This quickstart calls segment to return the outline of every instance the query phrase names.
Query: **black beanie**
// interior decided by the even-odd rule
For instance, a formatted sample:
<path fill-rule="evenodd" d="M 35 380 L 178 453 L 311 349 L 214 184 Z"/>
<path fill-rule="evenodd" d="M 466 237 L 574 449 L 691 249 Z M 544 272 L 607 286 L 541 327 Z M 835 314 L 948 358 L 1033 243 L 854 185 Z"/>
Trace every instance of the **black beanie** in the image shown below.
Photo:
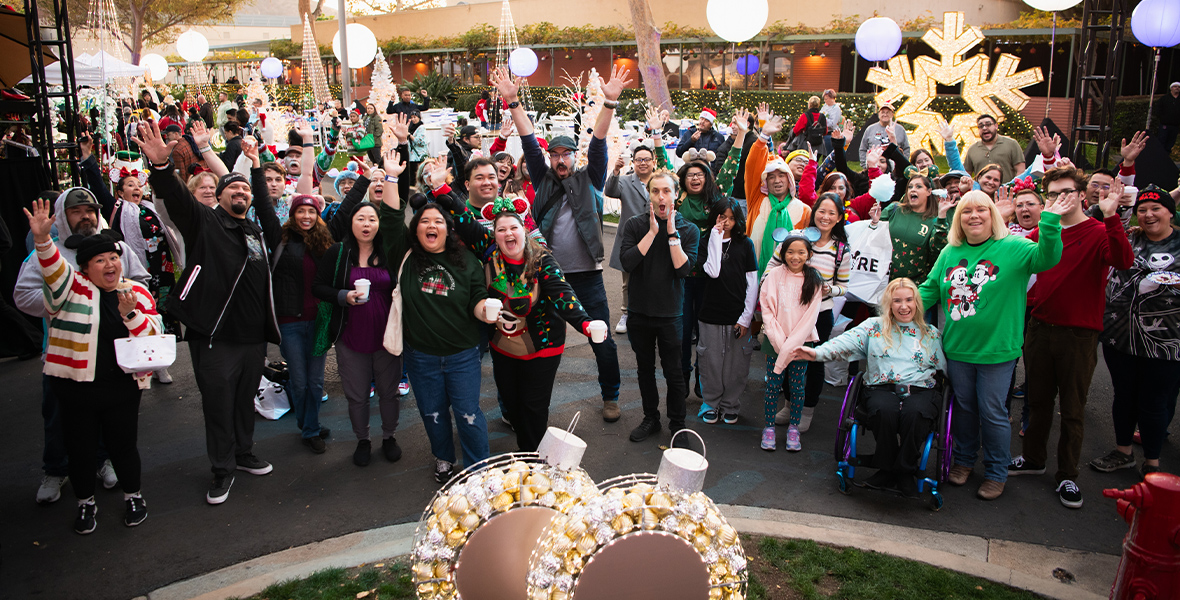
<path fill-rule="evenodd" d="M 121 235 L 112 230 L 104 230 L 103 232 L 89 236 L 73 235 L 66 239 L 64 245 L 70 249 L 76 249 L 76 262 L 79 267 L 84 267 L 91 259 L 100 254 L 108 252 L 115 252 L 121 256 L 122 248 L 116 243 L 122 239 Z"/>
<path fill-rule="evenodd" d="M 1154 202 L 1158 203 L 1168 210 L 1174 216 L 1176 213 L 1176 202 L 1168 192 L 1153 184 L 1150 184 L 1138 193 L 1135 204 L 1135 210 L 1141 204 L 1145 202 Z"/>
<path fill-rule="evenodd" d="M 216 190 L 215 195 L 219 198 L 221 194 L 227 186 L 233 183 L 238 182 L 249 184 L 248 178 L 241 174 L 234 171 L 220 177 Z"/>

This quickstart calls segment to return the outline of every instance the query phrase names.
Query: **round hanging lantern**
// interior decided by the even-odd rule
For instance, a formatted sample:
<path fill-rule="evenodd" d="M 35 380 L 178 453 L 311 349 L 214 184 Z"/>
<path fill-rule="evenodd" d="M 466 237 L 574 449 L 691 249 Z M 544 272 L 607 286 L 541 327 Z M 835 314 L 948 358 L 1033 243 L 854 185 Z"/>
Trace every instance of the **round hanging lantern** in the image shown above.
<path fill-rule="evenodd" d="M 511 72 L 515 75 L 521 77 L 527 77 L 532 75 L 536 70 L 538 66 L 538 56 L 532 49 L 524 47 L 520 47 L 511 52 L 508 59 L 508 64 Z"/>
<path fill-rule="evenodd" d="M 720 37 L 727 41 L 737 43 L 746 41 L 758 34 L 764 27 L 768 18 L 768 5 L 767 0 L 708 0 L 706 11 L 707 20 L 712 30 Z"/>
<path fill-rule="evenodd" d="M 161 81 L 167 76 L 169 67 L 166 58 L 156 53 L 150 53 L 141 56 L 140 65 L 146 68 L 147 72 L 154 81 Z"/>
<path fill-rule="evenodd" d="M 370 29 L 359 23 L 347 24 L 348 49 L 348 66 L 352 69 L 360 69 L 371 63 L 375 57 L 378 47 L 375 36 Z M 340 34 L 338 30 L 332 41 L 333 52 L 338 61 L 343 62 L 340 47 Z"/>
<path fill-rule="evenodd" d="M 1080 0 L 1023 0 L 1026 4 L 1035 9 L 1048 12 L 1061 11 L 1074 7 L 1082 1 Z"/>
<path fill-rule="evenodd" d="M 209 43 L 205 36 L 200 33 L 190 29 L 178 37 L 176 44 L 178 54 L 188 62 L 198 62 L 202 61 L 209 51 Z"/>
<path fill-rule="evenodd" d="M 268 57 L 261 62 L 260 70 L 263 76 L 272 79 L 281 77 L 283 74 L 283 66 L 282 61 L 275 57 Z"/>
<path fill-rule="evenodd" d="M 568 432 L 550 426 L 536 453 L 510 453 L 489 458 L 467 469 L 438 492 L 423 514 L 414 538 L 412 561 L 412 574 L 418 599 L 496 600 L 502 598 L 525 598 L 529 556 L 541 534 L 555 518 L 599 495 L 598 489 L 587 473 L 578 466 L 586 447 L 585 442 Z"/>
<path fill-rule="evenodd" d="M 1159 48 L 1167 48 L 1180 44 L 1180 4 L 1172 0 L 1145 0 L 1134 9 L 1132 14 L 1131 25 L 1135 38 L 1141 43 L 1148 46 Z"/>
<path fill-rule="evenodd" d="M 874 17 L 861 24 L 855 36 L 855 44 L 857 51 L 861 57 L 868 61 L 885 61 L 895 56 L 901 46 L 902 38 L 902 33 L 896 22 L 886 17 Z"/>
<path fill-rule="evenodd" d="M 759 70 L 760 65 L 759 58 L 755 55 L 747 55 L 738 58 L 735 63 L 736 69 L 739 74 L 747 76 L 756 74 Z"/>

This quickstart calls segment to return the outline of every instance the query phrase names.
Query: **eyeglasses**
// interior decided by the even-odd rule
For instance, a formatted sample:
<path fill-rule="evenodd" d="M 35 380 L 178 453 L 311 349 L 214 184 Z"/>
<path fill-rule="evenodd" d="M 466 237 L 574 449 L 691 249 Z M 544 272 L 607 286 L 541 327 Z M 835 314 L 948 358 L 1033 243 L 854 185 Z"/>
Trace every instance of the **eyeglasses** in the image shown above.
<path fill-rule="evenodd" d="M 1047 192 L 1045 195 L 1047 199 L 1051 200 L 1055 200 L 1059 197 L 1063 195 L 1067 195 L 1072 194 L 1077 192 L 1079 190 L 1073 189 L 1067 189 L 1056 192 Z"/>
<path fill-rule="evenodd" d="M 1096 181 L 1089 182 L 1089 187 L 1092 189 L 1107 191 L 1110 189 L 1111 185 L 1109 184 L 1102 184 Z"/>
<path fill-rule="evenodd" d="M 560 161 L 564 161 L 571 160 L 573 156 L 573 153 L 555 153 L 551 152 L 548 156 L 552 159 L 555 159 Z"/>
<path fill-rule="evenodd" d="M 643 164 L 649 163 L 653 161 L 653 159 L 649 158 L 636 158 L 632 160 L 634 163 Z"/>
<path fill-rule="evenodd" d="M 705 174 L 698 172 L 695 172 L 687 174 L 686 179 L 705 179 Z"/>

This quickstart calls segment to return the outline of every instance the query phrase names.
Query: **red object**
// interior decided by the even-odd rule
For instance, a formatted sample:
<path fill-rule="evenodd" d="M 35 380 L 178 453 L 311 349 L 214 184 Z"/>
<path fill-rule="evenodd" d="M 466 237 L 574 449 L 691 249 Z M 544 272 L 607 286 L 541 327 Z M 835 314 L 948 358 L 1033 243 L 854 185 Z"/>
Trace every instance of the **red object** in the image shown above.
<path fill-rule="evenodd" d="M 1144 481 L 1126 490 L 1107 489 L 1102 492 L 1104 496 L 1117 499 L 1117 511 L 1132 526 L 1124 541 L 1124 551 L 1110 595 L 1111 600 L 1151 600 L 1180 597 L 1180 477 L 1168 473 L 1158 472 L 1146 475 Z"/>
<path fill-rule="evenodd" d="M 1048 324 L 1099 331 L 1103 330 L 1103 314 L 1105 307 L 1105 291 L 1110 267 L 1120 270 L 1130 269 L 1135 258 L 1118 214 L 1099 222 L 1093 218 L 1065 229 L 1061 233 L 1063 249 L 1060 261 L 1052 268 L 1037 275 L 1037 280 L 1028 294 L 1030 307 L 1034 318 Z M 1028 239 L 1038 242 L 1040 233 L 1038 228 L 1028 235 Z"/>

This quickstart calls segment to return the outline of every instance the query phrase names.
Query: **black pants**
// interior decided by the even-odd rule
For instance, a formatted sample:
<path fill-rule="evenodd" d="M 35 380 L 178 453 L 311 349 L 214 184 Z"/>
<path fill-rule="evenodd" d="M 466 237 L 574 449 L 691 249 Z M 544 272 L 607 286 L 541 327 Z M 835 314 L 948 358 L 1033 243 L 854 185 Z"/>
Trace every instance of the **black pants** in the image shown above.
<path fill-rule="evenodd" d="M 410 190 L 411 186 L 416 185 L 416 176 L 420 161 L 409 161 L 407 157 L 406 164 L 406 169 L 398 177 L 398 184 L 399 196 L 403 202 L 407 202 L 411 194 Z"/>
<path fill-rule="evenodd" d="M 805 407 L 813 407 L 817 405 L 825 383 L 825 363 L 819 362 L 808 362 L 807 367 L 807 373 L 805 381 Z M 820 344 L 826 341 L 830 338 L 833 327 L 833 315 L 832 310 L 828 309 L 819 313 L 816 325 Z"/>
<path fill-rule="evenodd" d="M 561 355 L 524 360 L 508 356 L 492 349 L 493 375 L 505 409 L 516 433 L 519 449 L 523 452 L 532 452 L 536 450 L 547 429 L 550 403 L 555 377 L 561 361 Z"/>
<path fill-rule="evenodd" d="M 382 159 L 382 146 L 378 145 L 368 149 L 367 151 L 367 156 L 374 166 L 381 168 L 383 164 Z"/>
<path fill-rule="evenodd" d="M 628 318 L 628 336 L 636 358 L 637 374 L 645 419 L 659 419 L 659 394 L 655 378 L 655 363 L 657 348 L 667 387 L 667 415 L 671 423 L 681 424 L 685 421 L 687 386 L 681 366 L 681 352 L 682 334 L 680 317 L 651 317 L 631 311 Z"/>
<path fill-rule="evenodd" d="M 1139 357 L 1121 352 L 1111 345 L 1103 343 L 1103 356 L 1110 372 L 1114 395 L 1112 405 L 1112 414 L 1117 446 L 1131 446 L 1136 425 L 1140 430 L 1144 459 L 1159 459 L 1163 441 L 1175 412 L 1177 396 L 1180 391 L 1180 363 L 1157 358 Z"/>
<path fill-rule="evenodd" d="M 262 375 L 266 353 L 266 342 L 245 344 L 200 339 L 191 341 L 190 350 L 196 382 L 201 393 L 208 455 L 215 476 L 228 475 L 236 469 L 236 456 L 252 453 L 254 422 L 254 400 Z"/>
<path fill-rule="evenodd" d="M 874 466 L 900 474 L 916 474 L 923 445 L 933 426 L 935 416 L 939 408 L 939 397 L 935 390 L 916 390 L 903 400 L 890 390 L 878 388 L 866 388 L 865 407 L 869 417 L 866 423 L 874 433 L 876 444 Z"/>
<path fill-rule="evenodd" d="M 141 392 L 134 380 L 129 375 L 114 382 L 79 382 L 57 377 L 49 377 L 49 383 L 60 403 L 63 436 L 69 459 L 68 470 L 75 496 L 79 499 L 91 498 L 95 493 L 100 436 L 104 443 L 122 489 L 126 493 L 139 492 L 141 485 L 141 464 L 137 446 L 138 416 Z"/>

